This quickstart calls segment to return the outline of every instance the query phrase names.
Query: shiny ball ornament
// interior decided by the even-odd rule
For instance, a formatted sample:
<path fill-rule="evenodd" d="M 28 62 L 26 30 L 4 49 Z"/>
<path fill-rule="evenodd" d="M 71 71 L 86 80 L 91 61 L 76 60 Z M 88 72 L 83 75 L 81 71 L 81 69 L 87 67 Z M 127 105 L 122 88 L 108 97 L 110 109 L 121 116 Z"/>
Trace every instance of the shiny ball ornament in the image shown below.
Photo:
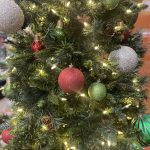
<path fill-rule="evenodd" d="M 55 31 L 55 33 L 58 39 L 62 39 L 65 35 L 63 28 L 64 24 L 64 22 L 62 20 L 58 20 L 57 25 Z"/>
<path fill-rule="evenodd" d="M 42 50 L 43 48 L 44 50 L 44 45 L 39 34 L 37 34 L 37 36 L 36 34 L 33 42 L 31 46 L 33 52 L 38 52 Z"/>
<path fill-rule="evenodd" d="M 64 69 L 60 74 L 58 78 L 58 82 L 59 86 L 62 90 L 63 91 L 66 93 L 72 94 L 77 92 L 81 90 L 84 86 L 85 78 L 83 74 L 79 69 L 73 67 L 69 67 L 65 69 Z"/>
<path fill-rule="evenodd" d="M 139 139 L 142 145 L 149 146 L 150 144 L 150 114 L 146 114 L 144 115 L 135 122 L 135 126 L 141 133 L 139 137 Z"/>
<path fill-rule="evenodd" d="M 1 140 L 0 143 L 0 144 L 3 148 L 7 146 L 7 144 Z"/>
<path fill-rule="evenodd" d="M 122 38 L 122 43 L 127 43 L 129 39 L 131 32 L 132 31 L 125 31 L 124 33 L 123 31 Z"/>
<path fill-rule="evenodd" d="M 6 143 L 7 144 L 9 144 L 11 142 L 9 141 L 13 139 L 13 135 L 10 134 L 11 130 L 9 129 L 5 130 L 3 130 L 1 135 L 2 139 L 2 141 Z"/>
<path fill-rule="evenodd" d="M 8 34 L 12 34 L 20 30 L 24 23 L 24 16 L 23 12 L 20 7 L 16 4 L 14 0 L 0 0 L 0 31 L 5 33 Z"/>
<path fill-rule="evenodd" d="M 120 1 L 121 0 L 103 0 L 102 3 L 107 10 L 111 10 L 115 9 L 118 5 Z"/>
<path fill-rule="evenodd" d="M 107 90 L 104 84 L 96 82 L 92 84 L 91 84 L 88 90 L 88 93 L 91 99 L 98 101 L 99 101 L 103 100 L 106 96 L 107 94 Z"/>
<path fill-rule="evenodd" d="M 127 46 L 120 46 L 122 47 L 118 50 L 112 51 L 110 54 L 108 58 L 109 60 L 110 61 L 115 64 L 117 65 L 117 69 L 121 72 L 129 72 L 133 71 L 136 67 L 138 63 L 138 56 L 135 51 L 131 48 Z"/>

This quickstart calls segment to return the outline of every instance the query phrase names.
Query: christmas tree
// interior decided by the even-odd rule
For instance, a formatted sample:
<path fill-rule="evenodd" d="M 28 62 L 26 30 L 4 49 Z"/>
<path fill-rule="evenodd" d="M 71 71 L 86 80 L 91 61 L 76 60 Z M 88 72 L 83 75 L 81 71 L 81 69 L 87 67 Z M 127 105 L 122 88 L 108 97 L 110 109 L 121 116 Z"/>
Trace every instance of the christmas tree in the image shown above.
<path fill-rule="evenodd" d="M 18 5 L 11 7 L 15 2 L 12 0 L 1 0 L 0 5 L 5 13 L 5 20 L 0 21 L 0 30 L 9 34 L 17 31 L 21 26 L 25 20 L 22 30 L 12 36 L 12 44 L 15 48 L 13 56 L 7 60 L 10 69 L 9 74 L 11 81 L 10 85 L 5 86 L 4 92 L 6 96 L 14 101 L 13 116 L 10 121 L 10 127 L 6 130 L 2 130 L 2 138 L 4 142 L 8 144 L 4 149 L 13 150 L 142 150 L 142 145 L 148 145 L 150 142 L 142 137 L 137 126 L 141 121 L 136 121 L 140 115 L 144 113 L 144 109 L 143 102 L 146 97 L 143 87 L 146 79 L 138 75 L 138 68 L 142 62 L 142 57 L 145 51 L 142 45 L 141 37 L 139 33 L 133 33 L 132 30 L 137 19 L 138 13 L 146 7 L 143 3 L 138 3 L 134 0 L 16 0 Z M 11 11 L 11 19 L 16 20 L 11 24 L 7 24 L 6 20 L 7 16 Z M 25 16 L 22 14 L 21 7 Z"/>

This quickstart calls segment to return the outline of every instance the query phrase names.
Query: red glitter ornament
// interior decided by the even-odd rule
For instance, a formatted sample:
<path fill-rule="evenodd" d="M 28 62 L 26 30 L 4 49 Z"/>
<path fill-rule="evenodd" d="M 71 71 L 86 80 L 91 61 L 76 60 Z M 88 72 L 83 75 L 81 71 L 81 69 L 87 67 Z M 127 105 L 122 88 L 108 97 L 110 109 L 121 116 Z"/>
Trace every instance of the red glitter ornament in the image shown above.
<path fill-rule="evenodd" d="M 13 135 L 10 134 L 11 130 L 12 129 L 6 129 L 8 130 L 3 130 L 1 135 L 2 139 L 2 141 L 6 143 L 7 144 L 11 143 L 9 141 L 13 139 Z"/>
<path fill-rule="evenodd" d="M 36 34 L 33 42 L 31 47 L 33 52 L 37 52 L 43 49 L 44 47 L 44 45 L 41 39 L 40 34 Z"/>
<path fill-rule="evenodd" d="M 125 43 L 127 43 L 130 36 L 131 32 L 130 30 L 126 31 L 125 31 L 122 36 L 123 38 L 122 42 Z"/>
<path fill-rule="evenodd" d="M 79 91 L 83 88 L 84 84 L 85 78 L 82 72 L 78 69 L 73 67 L 71 67 L 64 69 L 60 74 L 58 80 L 59 87 L 66 93 L 71 93 L 69 94 L 75 93 Z"/>

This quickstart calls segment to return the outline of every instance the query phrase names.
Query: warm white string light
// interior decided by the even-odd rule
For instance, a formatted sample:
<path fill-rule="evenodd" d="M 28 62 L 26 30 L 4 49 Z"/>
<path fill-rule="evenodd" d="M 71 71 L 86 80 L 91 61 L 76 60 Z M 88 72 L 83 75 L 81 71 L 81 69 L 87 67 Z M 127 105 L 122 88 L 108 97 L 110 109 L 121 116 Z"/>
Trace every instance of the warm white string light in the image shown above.
<path fill-rule="evenodd" d="M 86 28 L 90 26 L 89 23 L 85 22 L 84 21 L 84 25 Z"/>
<path fill-rule="evenodd" d="M 13 73 L 17 71 L 16 67 L 15 66 L 12 70 L 12 74 Z"/>
<path fill-rule="evenodd" d="M 42 125 L 42 130 L 44 131 L 48 131 L 48 127 L 46 125 Z"/>
<path fill-rule="evenodd" d="M 137 3 L 137 7 L 140 8 L 145 4 L 142 3 Z"/>
<path fill-rule="evenodd" d="M 135 80 L 134 78 L 132 82 L 134 83 L 138 83 L 138 81 L 135 77 Z"/>
<path fill-rule="evenodd" d="M 76 147 L 75 146 L 71 146 L 69 150 L 76 150 Z"/>
<path fill-rule="evenodd" d="M 118 135 L 123 135 L 123 132 L 122 131 L 118 131 Z"/>
<path fill-rule="evenodd" d="M 117 75 L 119 73 L 115 72 L 112 72 L 112 75 Z"/>
<path fill-rule="evenodd" d="M 32 10 L 34 10 L 36 7 L 35 3 L 34 5 L 33 3 L 29 8 Z"/>
<path fill-rule="evenodd" d="M 63 101 L 67 101 L 67 98 L 62 97 L 61 100 Z"/>
<path fill-rule="evenodd" d="M 105 110 L 103 112 L 104 115 L 108 114 L 108 112 L 109 111 Z"/>
<path fill-rule="evenodd" d="M 132 10 L 131 9 L 127 9 L 126 12 L 127 14 L 131 14 L 132 12 Z"/>
<path fill-rule="evenodd" d="M 71 2 L 69 0 L 66 4 L 66 7 L 70 7 Z"/>
<path fill-rule="evenodd" d="M 111 145 L 111 141 L 108 140 L 107 143 L 110 148 Z"/>
<path fill-rule="evenodd" d="M 39 74 L 39 75 L 44 76 L 45 75 L 45 71 L 41 69 L 38 70 Z"/>
<path fill-rule="evenodd" d="M 81 93 L 80 96 L 82 97 L 86 97 L 86 94 L 85 93 Z"/>
<path fill-rule="evenodd" d="M 104 146 L 105 144 L 105 142 L 103 141 L 101 141 L 101 145 Z"/>
<path fill-rule="evenodd" d="M 53 9 L 50 10 L 55 14 L 57 14 L 57 11 Z"/>
<path fill-rule="evenodd" d="M 100 46 L 98 45 L 94 47 L 95 50 L 99 50 Z"/>
<path fill-rule="evenodd" d="M 19 113 L 23 112 L 23 108 L 19 108 L 18 107 L 17 112 L 21 112 Z"/>
<path fill-rule="evenodd" d="M 57 64 L 53 64 L 51 68 L 51 70 L 53 70 L 57 68 Z"/>
<path fill-rule="evenodd" d="M 104 62 L 103 61 L 103 65 L 102 63 L 103 67 L 108 67 L 108 64 Z"/>

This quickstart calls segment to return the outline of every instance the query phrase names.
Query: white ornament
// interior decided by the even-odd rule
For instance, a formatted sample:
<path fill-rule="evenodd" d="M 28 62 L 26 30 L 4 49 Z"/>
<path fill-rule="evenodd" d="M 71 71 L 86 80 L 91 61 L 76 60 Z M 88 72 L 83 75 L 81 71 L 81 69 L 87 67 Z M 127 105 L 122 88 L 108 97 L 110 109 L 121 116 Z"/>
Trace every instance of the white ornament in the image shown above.
<path fill-rule="evenodd" d="M 5 32 L 7 34 L 11 34 L 16 32 L 21 29 L 22 25 L 23 27 L 24 20 L 24 16 L 23 12 L 19 6 L 13 1 L 15 0 L 0 0 L 0 30 L 1 32 Z"/>
<path fill-rule="evenodd" d="M 7 146 L 7 144 L 1 140 L 0 142 L 2 147 L 3 147 L 3 148 Z"/>
<path fill-rule="evenodd" d="M 138 56 L 135 51 L 131 48 L 127 46 L 121 46 L 121 48 L 117 50 L 112 51 L 110 54 L 108 60 L 109 58 L 109 62 L 110 61 L 117 64 L 117 69 L 121 72 L 129 72 L 133 71 L 136 67 L 138 63 Z"/>

